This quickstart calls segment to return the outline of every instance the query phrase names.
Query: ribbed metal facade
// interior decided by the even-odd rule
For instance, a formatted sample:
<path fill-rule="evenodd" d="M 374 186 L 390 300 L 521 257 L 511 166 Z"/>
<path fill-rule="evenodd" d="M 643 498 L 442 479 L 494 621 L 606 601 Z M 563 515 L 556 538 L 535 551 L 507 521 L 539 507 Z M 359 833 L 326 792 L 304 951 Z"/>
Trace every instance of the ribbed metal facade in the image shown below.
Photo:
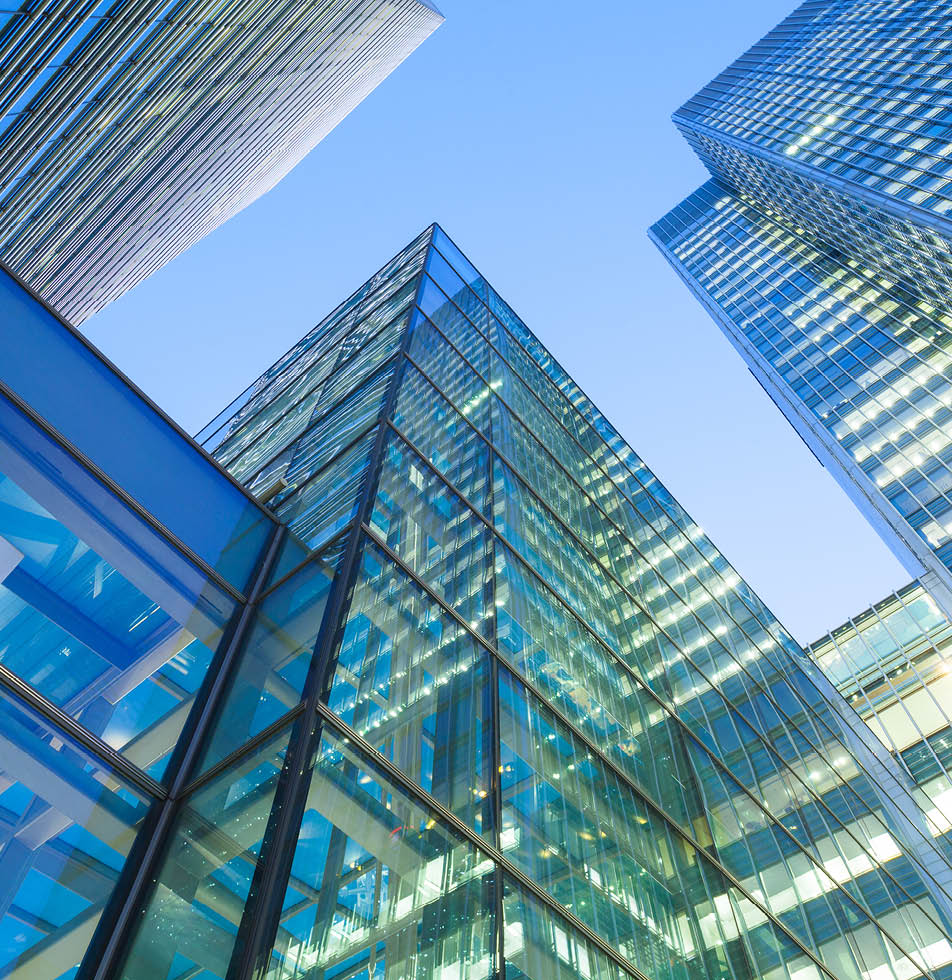
<path fill-rule="evenodd" d="M 0 260 L 69 320 L 77 324 L 153 272 L 273 186 L 418 45 L 443 20 L 432 6 L 416 0 L 81 0 L 37 0 L 0 15 Z"/>

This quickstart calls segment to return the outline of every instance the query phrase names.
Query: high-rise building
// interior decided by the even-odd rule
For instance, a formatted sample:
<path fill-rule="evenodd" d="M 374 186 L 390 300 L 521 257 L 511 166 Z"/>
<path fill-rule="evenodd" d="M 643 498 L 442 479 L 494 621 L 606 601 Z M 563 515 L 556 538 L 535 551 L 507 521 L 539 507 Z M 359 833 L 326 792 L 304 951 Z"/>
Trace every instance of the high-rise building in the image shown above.
<path fill-rule="evenodd" d="M 427 0 L 115 0 L 64 3 L 53 0 L 27 1 L 0 11 L 0 261 L 68 319 L 77 324 L 157 269 L 272 187 L 441 23 L 442 17 Z"/>
<path fill-rule="evenodd" d="M 758 380 L 822 462 L 854 499 L 910 572 L 952 614 L 952 264 L 949 259 L 952 242 L 952 87 L 942 68 L 952 44 L 952 12 L 945 3 L 880 0 L 809 0 L 675 113 L 674 119 L 713 177 L 650 230 L 661 250 L 716 320 Z"/>
<path fill-rule="evenodd" d="M 441 230 L 431 226 L 278 361 L 200 434 L 213 462 L 66 327 L 11 280 L 0 294 L 12 330 L 0 335 L 0 782 L 0 976 L 130 980 L 335 978 L 737 980 L 943 980 L 952 969 L 952 864 L 929 801 L 578 386 Z M 58 383 L 34 370 L 40 348 Z"/>
<path fill-rule="evenodd" d="M 808 652 L 913 779 L 934 802 L 936 811 L 930 815 L 938 825 L 952 817 L 952 723 L 949 712 L 952 705 L 952 623 L 918 582 L 914 582 L 851 618 L 809 646 Z"/>

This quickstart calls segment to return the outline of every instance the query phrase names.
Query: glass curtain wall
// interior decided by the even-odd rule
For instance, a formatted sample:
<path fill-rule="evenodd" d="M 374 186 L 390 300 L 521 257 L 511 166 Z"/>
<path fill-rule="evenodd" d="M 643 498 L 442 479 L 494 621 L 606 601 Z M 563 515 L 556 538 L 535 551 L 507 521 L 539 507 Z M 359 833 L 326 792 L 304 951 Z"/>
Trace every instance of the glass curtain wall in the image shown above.
<path fill-rule="evenodd" d="M 942 978 L 952 973 L 952 872 L 911 781 L 709 541 L 550 355 L 437 226 L 431 227 L 291 350 L 200 434 L 207 448 L 266 500 L 289 530 L 263 571 L 253 614 L 164 844 L 156 853 L 106 976 L 181 978 L 625 977 L 646 978 Z"/>

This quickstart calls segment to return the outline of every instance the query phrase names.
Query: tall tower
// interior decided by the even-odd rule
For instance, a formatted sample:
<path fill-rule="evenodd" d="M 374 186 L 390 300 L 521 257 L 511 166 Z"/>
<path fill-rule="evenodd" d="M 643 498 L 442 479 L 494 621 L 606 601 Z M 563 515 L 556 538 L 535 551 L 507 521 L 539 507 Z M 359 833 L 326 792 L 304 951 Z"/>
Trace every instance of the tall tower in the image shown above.
<path fill-rule="evenodd" d="M 201 790 L 182 809 L 128 950 L 123 976 L 163 975 L 174 950 L 189 950 L 179 967 L 227 974 L 232 962 L 251 963 L 253 976 L 600 977 L 932 977 L 952 957 L 949 924 L 951 877 L 937 826 L 918 807 L 915 788 L 724 559 L 549 353 L 436 225 L 424 233 L 282 358 L 199 435 L 206 447 L 288 527 L 251 642 L 242 652 L 202 749 Z M 215 889 L 240 915 L 223 957 L 210 967 L 205 936 L 218 920 L 195 895 Z M 212 826 L 225 830 L 216 852 L 252 851 L 254 867 L 228 885 L 205 845 Z M 258 815 L 253 825 L 231 815 L 246 805 Z"/>
<path fill-rule="evenodd" d="M 952 37 L 952 14 L 944 3 L 809 0 L 675 113 L 674 120 L 712 174 L 712 179 L 657 223 L 650 235 L 744 358 L 749 368 L 821 461 L 854 499 L 909 571 L 952 614 L 952 266 L 949 261 L 952 196 L 952 93 L 944 67 Z"/>
<path fill-rule="evenodd" d="M 427 0 L 111 0 L 25 2 L 0 12 L 0 261 L 69 320 L 77 324 L 143 279 L 270 189 L 439 25 L 443 18 Z"/>

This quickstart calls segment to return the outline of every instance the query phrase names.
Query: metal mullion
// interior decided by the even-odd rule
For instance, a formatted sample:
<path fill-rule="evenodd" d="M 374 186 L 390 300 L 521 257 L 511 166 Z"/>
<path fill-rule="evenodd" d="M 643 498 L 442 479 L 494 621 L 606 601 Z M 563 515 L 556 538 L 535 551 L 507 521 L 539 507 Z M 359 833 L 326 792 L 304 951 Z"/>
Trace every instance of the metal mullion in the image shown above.
<path fill-rule="evenodd" d="M 764 695 L 777 713 L 793 730 L 797 732 L 816 754 L 818 758 L 822 759 L 826 765 L 829 765 L 824 754 L 819 751 L 805 731 L 798 725 L 792 721 L 787 714 L 776 702 L 768 690 L 753 676 L 745 665 L 735 657 L 722 641 L 717 637 L 707 625 L 699 619 L 697 620 L 701 625 L 710 635 L 713 642 L 720 647 L 735 664 L 737 664 L 741 672 L 745 674 L 759 691 Z M 752 639 L 743 628 L 739 626 L 733 616 L 725 609 L 721 605 L 713 596 L 705 585 L 698 580 L 699 584 L 705 591 L 712 602 L 725 613 L 737 627 L 740 632 L 765 660 L 770 666 L 788 685 L 792 687 L 787 679 L 787 673 L 779 667 L 767 655 Z M 546 412 L 565 433 L 568 438 L 578 446 L 585 456 L 589 459 L 600 469 L 606 477 L 618 490 L 622 497 L 630 503 L 637 512 L 637 508 L 633 503 L 604 470 L 599 462 L 578 443 L 568 430 L 560 423 L 546 406 L 535 396 L 539 403 Z M 834 732 L 823 718 L 811 708 L 807 707 L 798 694 L 797 696 L 804 711 L 816 725 L 822 725 L 822 729 L 826 731 L 831 739 L 842 746 L 846 751 L 852 753 L 850 747 L 843 740 L 840 735 Z M 717 691 L 726 704 L 731 706 L 738 715 L 751 729 L 764 744 L 769 744 L 768 740 L 766 735 L 761 733 L 743 716 L 732 702 L 728 700 L 724 694 L 715 686 L 708 681 L 704 672 L 700 670 L 691 658 L 685 657 L 686 661 L 705 678 L 711 689 Z M 427 323 L 454 352 L 473 373 L 479 379 L 492 391 L 491 387 L 482 375 L 443 333 L 427 316 Z M 644 613 L 661 635 L 665 636 L 680 653 L 680 645 L 672 640 L 665 629 L 659 626 L 652 615 L 645 611 L 640 602 L 635 601 L 636 607 Z M 937 883 L 931 873 L 924 868 L 918 858 L 913 855 L 906 855 L 918 865 L 927 879 L 934 882 L 941 892 L 945 892 L 945 889 Z M 935 843 L 927 838 L 916 828 L 909 822 L 917 834 L 918 833 L 925 845 L 930 848 L 937 854 L 939 853 Z M 483 334 L 474 326 L 473 328 L 485 341 L 490 347 L 510 368 L 511 370 L 515 371 L 502 356 L 498 352 Z M 877 785 L 860 761 L 853 756 L 857 768 L 870 780 L 872 785 Z M 520 416 L 494 391 L 494 394 L 513 416 L 521 422 Z M 411 361 L 424 378 L 438 391 L 440 391 L 439 387 L 435 385 L 423 371 L 419 369 L 415 363 Z M 788 770 L 797 778 L 793 770 L 787 762 L 780 757 L 784 767 Z M 851 790 L 863 804 L 864 809 L 870 809 L 855 790 Z M 625 535 L 626 540 L 628 540 L 639 554 L 641 554 L 640 550 Z M 651 522 L 646 521 L 645 523 L 658 533 Z M 801 672 L 804 677 L 812 683 L 807 674 Z M 563 602 L 570 610 L 572 607 L 562 599 Z M 531 571 L 544 582 L 544 580 L 530 568 Z M 446 482 L 442 474 L 437 473 L 438 476 Z M 702 554 L 698 552 L 703 561 L 707 561 Z M 686 605 L 685 601 L 678 596 L 679 600 Z M 551 591 L 552 586 L 545 583 Z M 679 595 L 676 591 L 672 589 L 675 595 Z M 690 540 L 688 537 L 681 532 L 684 537 Z M 517 554 L 519 553 L 517 549 L 513 549 Z M 659 578 L 661 578 L 660 573 L 657 573 Z M 529 431 L 527 427 L 522 423 L 525 428 Z M 466 315 L 459 311 L 464 317 Z M 427 458 L 421 454 L 422 458 Z M 815 684 L 813 686 L 816 691 Z M 817 694 L 821 693 L 817 690 Z M 467 322 L 470 322 L 467 317 Z M 443 395 L 444 399 L 447 396 Z M 564 467 L 559 467 L 564 470 Z M 649 566 L 652 563 L 648 562 Z M 910 794 L 910 800 L 912 799 Z"/>
<path fill-rule="evenodd" d="M 238 929 L 238 935 L 225 980 L 252 980 L 260 964 L 269 958 L 280 920 L 281 898 L 289 875 L 309 790 L 309 768 L 320 743 L 321 729 L 318 708 L 326 687 L 345 613 L 359 570 L 363 522 L 371 512 L 384 459 L 385 437 L 389 430 L 385 422 L 393 413 L 407 363 L 404 357 L 391 378 L 386 395 L 376 420 L 377 430 L 346 552 L 341 562 L 327 603 L 302 692 L 304 711 L 296 727 L 279 781 L 249 893 Z M 400 355 L 406 355 L 413 333 L 416 317 L 410 316 L 400 347 Z M 416 297 L 422 288 L 425 259 L 417 280 Z"/>
<path fill-rule="evenodd" d="M 770 824 L 783 832 L 808 859 L 814 865 L 822 869 L 822 864 L 754 794 L 751 790 L 740 781 L 725 761 L 714 755 L 701 739 L 686 724 L 623 659 L 615 650 L 590 627 L 580 612 L 573 607 L 552 584 L 546 581 L 527 561 L 505 536 L 495 528 L 453 484 L 430 464 L 425 455 L 391 422 L 390 426 L 400 439 L 417 455 L 426 462 L 428 469 L 443 482 L 486 527 L 492 536 L 498 538 L 518 559 L 520 564 L 529 574 L 540 582 L 578 622 L 585 624 L 586 632 L 595 639 L 608 653 L 613 661 L 622 667 L 641 689 L 649 694 L 670 718 L 674 719 L 704 751 L 737 789 L 745 794 L 766 817 Z M 764 747 L 780 768 L 780 772 L 789 776 L 795 784 L 806 790 L 812 800 L 826 812 L 834 824 L 832 831 L 839 827 L 865 853 L 873 859 L 876 867 L 916 908 L 921 908 L 918 901 L 911 896 L 900 883 L 841 820 L 823 799 L 810 788 L 797 774 L 790 764 L 777 753 L 768 739 L 759 732 L 711 680 L 703 670 L 682 653 L 692 668 L 721 700 L 731 716 L 735 715 Z M 590 745 L 605 762 L 621 773 L 603 752 L 565 716 L 558 712 L 568 726 Z M 837 890 L 841 891 L 875 923 L 875 918 L 838 882 L 831 878 Z M 498 658 L 521 679 L 526 680 L 523 673 L 513 666 L 498 650 L 494 644 L 492 648 Z M 387 551 L 406 571 L 411 569 L 388 546 Z M 536 695 L 554 710 L 554 706 L 527 680 Z M 652 624 L 681 652 L 676 643 L 651 619 Z M 898 950 L 903 948 L 884 932 Z M 766 690 L 754 681 L 761 693 L 767 696 Z M 637 785 L 631 778 L 623 776 L 633 787 Z M 934 881 L 930 873 L 923 868 L 924 874 Z M 931 915 L 923 909 L 928 919 L 932 921 Z M 376 533 L 372 532 L 375 540 L 379 542 Z M 788 723 L 799 730 L 788 718 Z M 625 587 L 616 582 L 620 589 Z M 637 791 L 644 796 L 644 790 Z M 825 758 L 818 752 L 819 758 Z M 935 881 L 936 886 L 943 890 Z M 416 578 L 416 574 L 409 571 Z"/>
<path fill-rule="evenodd" d="M 313 562 L 315 558 L 325 555 L 345 538 L 351 529 L 351 521 L 318 548 L 307 550 L 304 558 L 297 564 L 279 578 L 267 584 L 259 599 L 262 600 L 268 597 L 278 590 L 307 565 Z M 295 536 L 289 528 L 288 537 Z M 300 542 L 303 548 L 304 543 Z"/>
<path fill-rule="evenodd" d="M 335 734 L 354 744 L 372 765 L 379 768 L 408 795 L 435 814 L 457 834 L 494 862 L 497 877 L 501 878 L 502 871 L 516 879 L 519 884 L 559 917 L 569 923 L 572 928 L 626 972 L 638 980 L 651 980 L 642 971 L 569 910 L 557 902 L 539 885 L 514 864 L 495 846 L 484 839 L 418 784 L 412 780 L 323 703 L 316 705 L 316 712 L 328 728 L 335 730 Z"/>
<path fill-rule="evenodd" d="M 449 605 L 396 554 L 376 533 L 371 527 L 365 524 L 362 530 L 387 557 L 397 567 L 473 640 L 505 669 L 509 670 L 521 685 L 577 737 L 582 744 L 624 785 L 628 787 L 662 822 L 688 844 L 749 901 L 778 929 L 833 980 L 839 980 L 808 948 L 779 921 L 769 909 L 753 897 L 733 874 L 686 830 L 678 823 L 615 763 L 554 704 L 505 657 Z M 547 904 L 559 909 L 563 916 L 567 912 L 542 890 L 536 894 L 546 894 Z M 340 727 L 346 724 L 321 703 L 320 710 L 331 715 Z M 408 777 L 402 776 L 402 781 L 409 782 Z M 683 727 L 685 722 L 675 719 Z M 501 858 L 509 866 L 508 859 Z M 688 730 L 694 740 L 698 739 Z"/>
<path fill-rule="evenodd" d="M 0 662 L 0 687 L 5 688 L 17 698 L 31 707 L 37 714 L 77 742 L 125 780 L 155 800 L 164 800 L 168 794 L 166 788 L 155 780 L 111 746 L 86 728 L 71 715 L 52 702 Z"/>
<path fill-rule="evenodd" d="M 182 799 L 187 799 L 202 787 L 213 781 L 216 777 L 259 748 L 284 729 L 289 727 L 304 711 L 304 702 L 300 701 L 279 718 L 254 735 L 213 765 L 195 775 L 181 793 Z"/>
<path fill-rule="evenodd" d="M 231 626 L 206 674 L 169 762 L 169 771 L 174 773 L 167 798 L 154 806 L 136 839 L 79 968 L 76 980 L 117 980 L 124 956 L 133 938 L 139 910 L 156 881 L 160 864 L 170 845 L 173 828 L 186 799 L 184 789 L 215 717 L 252 626 L 258 595 L 278 554 L 287 529 L 276 523 L 267 545 L 262 548 L 255 573 L 249 601 L 234 615 Z"/>

